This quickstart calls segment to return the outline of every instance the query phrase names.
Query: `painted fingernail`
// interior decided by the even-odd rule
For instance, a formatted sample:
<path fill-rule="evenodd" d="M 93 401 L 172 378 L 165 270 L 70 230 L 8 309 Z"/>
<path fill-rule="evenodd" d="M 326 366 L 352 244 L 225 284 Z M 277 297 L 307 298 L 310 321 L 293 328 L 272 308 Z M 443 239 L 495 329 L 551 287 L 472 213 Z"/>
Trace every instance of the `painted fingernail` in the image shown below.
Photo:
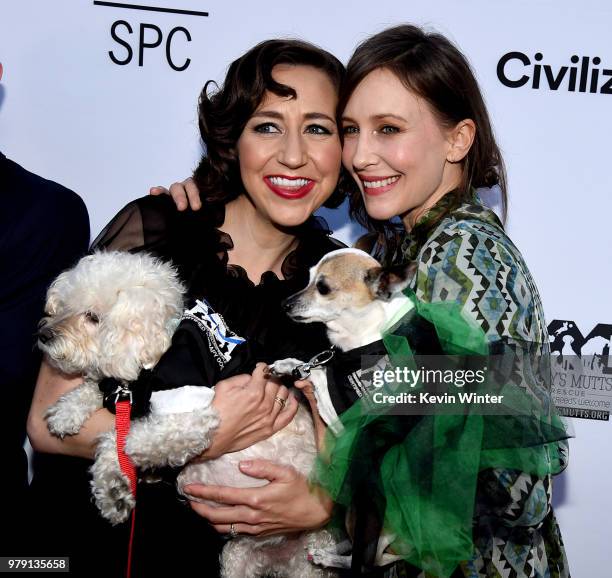
<path fill-rule="evenodd" d="M 248 469 L 252 467 L 252 461 L 248 460 L 244 461 L 241 461 L 240 464 L 241 468 L 244 469 Z"/>

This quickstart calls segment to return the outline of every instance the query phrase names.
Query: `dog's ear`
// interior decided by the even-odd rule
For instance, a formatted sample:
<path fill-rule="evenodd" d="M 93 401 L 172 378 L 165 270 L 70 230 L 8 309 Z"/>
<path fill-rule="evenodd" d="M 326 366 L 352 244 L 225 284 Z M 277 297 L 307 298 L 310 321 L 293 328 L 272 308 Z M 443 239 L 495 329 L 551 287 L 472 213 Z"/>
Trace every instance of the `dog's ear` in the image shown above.
<path fill-rule="evenodd" d="M 76 265 L 74 268 L 63 272 L 54 279 L 47 290 L 45 306 L 45 314 L 52 317 L 60 313 L 64 313 L 65 303 L 70 303 L 74 298 L 73 292 L 74 280 L 74 272 Z"/>
<path fill-rule="evenodd" d="M 105 360 L 100 365 L 105 375 L 121 378 L 131 381 L 136 379 L 142 368 L 152 368 L 170 345 L 173 332 L 179 323 L 182 312 L 182 299 L 177 291 L 175 299 L 169 299 L 162 291 L 144 286 L 135 286 L 122 289 L 117 295 L 117 300 L 101 324 L 101 337 L 105 344 Z"/>
<path fill-rule="evenodd" d="M 388 266 L 386 267 L 375 267 L 368 270 L 365 276 L 365 282 L 374 298 L 386 300 L 390 300 L 395 295 L 403 291 L 411 282 L 417 270 L 417 263 L 413 261 L 406 264 Z"/>

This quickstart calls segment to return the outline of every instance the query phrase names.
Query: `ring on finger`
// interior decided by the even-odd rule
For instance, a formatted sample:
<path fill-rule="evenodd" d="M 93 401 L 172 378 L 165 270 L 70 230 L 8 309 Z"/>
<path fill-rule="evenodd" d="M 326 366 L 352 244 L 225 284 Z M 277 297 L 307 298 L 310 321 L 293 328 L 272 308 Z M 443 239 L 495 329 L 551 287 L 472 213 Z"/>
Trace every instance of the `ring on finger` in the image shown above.
<path fill-rule="evenodd" d="M 234 523 L 231 523 L 230 528 L 228 535 L 230 539 L 236 538 L 238 535 L 238 533 L 235 527 Z"/>
<path fill-rule="evenodd" d="M 285 408 L 286 404 L 286 400 L 278 396 L 275 396 L 274 401 L 279 403 L 283 409 Z"/>

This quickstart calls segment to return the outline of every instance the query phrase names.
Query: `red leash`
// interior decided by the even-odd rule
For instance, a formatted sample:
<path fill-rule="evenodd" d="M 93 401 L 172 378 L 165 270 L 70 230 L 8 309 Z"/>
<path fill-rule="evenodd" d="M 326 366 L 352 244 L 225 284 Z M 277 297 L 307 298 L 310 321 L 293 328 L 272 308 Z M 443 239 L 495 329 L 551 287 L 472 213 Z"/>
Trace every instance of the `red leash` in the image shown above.
<path fill-rule="evenodd" d="M 130 429 L 131 403 L 131 397 L 129 399 L 116 402 L 115 422 L 116 426 L 118 458 L 122 472 L 129 478 L 131 487 L 132 495 L 136 498 L 137 479 L 136 468 L 124 451 L 125 441 Z M 132 551 L 135 526 L 135 518 L 136 510 L 134 506 L 131 516 L 131 526 L 128 550 L 128 556 L 126 574 L 126 578 L 130 578 L 131 574 Z"/>

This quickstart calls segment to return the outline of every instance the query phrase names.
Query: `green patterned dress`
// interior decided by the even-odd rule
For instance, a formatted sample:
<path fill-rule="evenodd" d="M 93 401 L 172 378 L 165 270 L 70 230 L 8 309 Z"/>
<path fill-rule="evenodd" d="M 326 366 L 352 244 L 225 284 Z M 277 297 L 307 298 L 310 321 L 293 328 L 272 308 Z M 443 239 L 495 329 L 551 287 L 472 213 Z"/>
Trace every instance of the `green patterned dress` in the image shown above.
<path fill-rule="evenodd" d="M 540 296 L 520 252 L 506 235 L 497 216 L 474 195 L 472 201 L 452 208 L 452 195 L 447 195 L 418 221 L 402 247 L 404 258 L 418 261 L 418 271 L 412 287 L 418 299 L 425 302 L 452 302 L 461 306 L 463 313 L 478 321 L 489 341 L 503 340 L 536 343 L 544 353 L 549 351 L 549 341 Z M 541 478 L 514 470 L 492 469 L 482 471 L 479 476 L 473 531 L 475 550 L 471 559 L 463 562 L 453 574 L 453 578 L 567 578 L 570 574 L 560 531 L 551 505 L 552 481 L 550 476 Z M 412 577 L 427 578 L 427 573 L 406 564 L 397 564 L 385 573 L 386 578 Z M 560 442 L 563 469 L 567 464 L 567 444 L 565 440 Z"/>

